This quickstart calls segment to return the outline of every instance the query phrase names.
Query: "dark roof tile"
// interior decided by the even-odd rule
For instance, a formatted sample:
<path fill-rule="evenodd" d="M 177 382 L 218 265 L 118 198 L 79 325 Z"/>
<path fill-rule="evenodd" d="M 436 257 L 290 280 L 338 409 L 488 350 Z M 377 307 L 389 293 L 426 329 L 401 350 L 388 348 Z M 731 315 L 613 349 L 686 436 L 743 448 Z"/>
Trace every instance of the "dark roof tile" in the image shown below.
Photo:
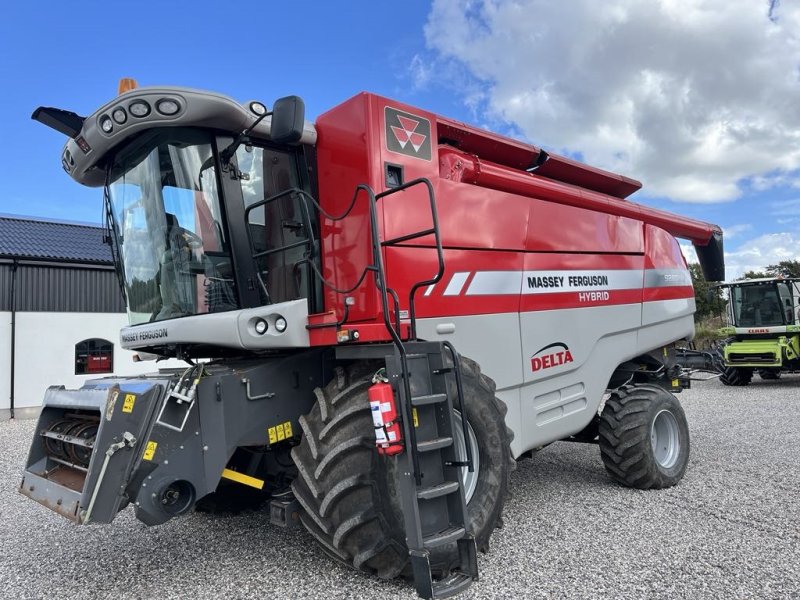
<path fill-rule="evenodd" d="M 0 216 L 0 257 L 9 257 L 76 262 L 112 263 L 111 248 L 103 242 L 103 229 L 97 226 L 42 220 L 26 217 Z"/>

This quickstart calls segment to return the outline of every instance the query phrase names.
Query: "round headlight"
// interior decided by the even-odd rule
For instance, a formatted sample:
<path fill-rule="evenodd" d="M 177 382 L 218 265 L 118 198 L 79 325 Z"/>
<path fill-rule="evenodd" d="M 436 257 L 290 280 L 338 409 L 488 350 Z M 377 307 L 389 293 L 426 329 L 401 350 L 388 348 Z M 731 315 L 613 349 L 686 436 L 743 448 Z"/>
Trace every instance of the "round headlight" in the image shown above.
<path fill-rule="evenodd" d="M 127 114 L 123 108 L 116 108 L 112 113 L 112 117 L 115 122 L 119 124 L 124 124 L 127 119 Z"/>
<path fill-rule="evenodd" d="M 277 331 L 282 333 L 286 330 L 287 326 L 287 322 L 284 317 L 278 316 L 275 321 L 275 327 Z"/>
<path fill-rule="evenodd" d="M 170 99 L 162 99 L 157 102 L 156 107 L 158 112 L 166 116 L 171 116 L 176 114 L 180 110 L 180 106 L 177 101 Z"/>
<path fill-rule="evenodd" d="M 266 321 L 262 319 L 259 319 L 255 321 L 254 327 L 257 334 L 262 335 L 267 332 L 268 326 Z"/>
<path fill-rule="evenodd" d="M 150 105 L 146 102 L 142 100 L 137 101 L 133 102 L 129 105 L 129 110 L 132 115 L 136 117 L 141 118 L 147 116 L 150 112 Z"/>
<path fill-rule="evenodd" d="M 267 111 L 266 107 L 262 103 L 254 101 L 250 103 L 250 110 L 258 116 L 264 115 Z"/>
<path fill-rule="evenodd" d="M 100 126 L 103 132 L 107 133 L 111 133 L 113 129 L 113 124 L 111 118 L 106 115 L 100 118 Z"/>

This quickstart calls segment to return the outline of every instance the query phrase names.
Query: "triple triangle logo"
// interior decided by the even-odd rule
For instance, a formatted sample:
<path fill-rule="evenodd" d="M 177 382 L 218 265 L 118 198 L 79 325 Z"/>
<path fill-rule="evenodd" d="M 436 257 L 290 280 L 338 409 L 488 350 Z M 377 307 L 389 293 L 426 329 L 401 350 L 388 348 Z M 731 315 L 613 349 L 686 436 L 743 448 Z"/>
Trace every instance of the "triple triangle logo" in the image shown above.
<path fill-rule="evenodd" d="M 388 107 L 385 107 L 385 122 L 387 146 L 388 150 L 424 160 L 431 160 L 431 123 L 426 119 Z"/>

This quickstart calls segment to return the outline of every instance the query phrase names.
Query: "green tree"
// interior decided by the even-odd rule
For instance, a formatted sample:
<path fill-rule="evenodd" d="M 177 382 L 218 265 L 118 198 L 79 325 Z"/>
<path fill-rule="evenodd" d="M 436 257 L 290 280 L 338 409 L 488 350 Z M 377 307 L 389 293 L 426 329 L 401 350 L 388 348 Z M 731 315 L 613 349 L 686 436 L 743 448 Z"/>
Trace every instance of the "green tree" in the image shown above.
<path fill-rule="evenodd" d="M 771 276 L 766 273 L 761 271 L 751 271 L 744 272 L 737 280 L 753 279 L 765 278 Z"/>
<path fill-rule="evenodd" d="M 800 261 L 796 260 L 788 260 L 784 261 L 780 261 L 778 264 L 768 265 L 765 270 L 769 277 L 773 277 L 800 278 Z"/>
<path fill-rule="evenodd" d="M 717 287 L 712 288 L 703 275 L 701 267 L 699 263 L 691 263 L 688 265 L 691 276 L 695 295 L 696 307 L 695 320 L 701 320 L 710 316 L 718 315 L 724 308 L 724 300 L 721 290 Z"/>

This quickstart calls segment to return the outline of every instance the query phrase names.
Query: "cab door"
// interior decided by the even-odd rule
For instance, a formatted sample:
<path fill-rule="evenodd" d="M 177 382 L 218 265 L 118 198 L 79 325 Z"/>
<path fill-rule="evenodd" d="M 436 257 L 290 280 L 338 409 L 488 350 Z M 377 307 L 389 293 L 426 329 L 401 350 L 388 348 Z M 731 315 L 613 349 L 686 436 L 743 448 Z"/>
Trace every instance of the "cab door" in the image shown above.
<path fill-rule="evenodd" d="M 304 298 L 310 299 L 310 312 L 314 309 L 315 288 L 313 272 L 309 263 L 315 253 L 316 224 L 311 220 L 311 212 L 306 200 L 299 191 L 306 191 L 307 185 L 300 167 L 300 156 L 294 150 L 255 145 L 241 145 L 236 152 L 238 175 L 245 212 L 246 231 L 252 245 L 258 288 L 262 304 L 278 303 Z"/>

